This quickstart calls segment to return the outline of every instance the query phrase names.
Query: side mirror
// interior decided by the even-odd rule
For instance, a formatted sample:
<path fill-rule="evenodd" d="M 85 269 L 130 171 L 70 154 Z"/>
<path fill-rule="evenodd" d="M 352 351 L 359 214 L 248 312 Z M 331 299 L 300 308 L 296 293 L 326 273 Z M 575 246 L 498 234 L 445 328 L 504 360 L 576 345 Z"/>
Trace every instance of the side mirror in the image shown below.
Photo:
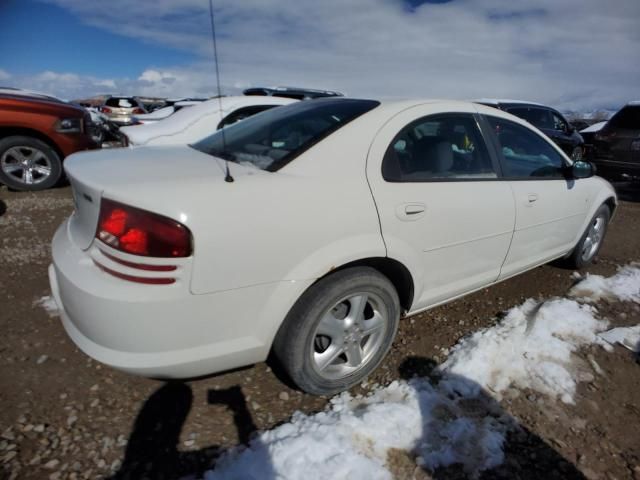
<path fill-rule="evenodd" d="M 596 170 L 594 165 L 592 163 L 584 161 L 577 161 L 573 163 L 571 169 L 571 173 L 573 178 L 578 179 L 584 178 L 588 178 L 594 175 Z"/>

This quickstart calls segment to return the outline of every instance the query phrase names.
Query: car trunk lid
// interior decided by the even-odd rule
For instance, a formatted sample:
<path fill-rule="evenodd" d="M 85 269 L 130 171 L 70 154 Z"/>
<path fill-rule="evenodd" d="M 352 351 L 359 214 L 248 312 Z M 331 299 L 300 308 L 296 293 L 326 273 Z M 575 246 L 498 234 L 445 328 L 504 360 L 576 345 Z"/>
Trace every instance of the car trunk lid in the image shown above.
<path fill-rule="evenodd" d="M 224 161 L 186 146 L 152 147 L 109 149 L 73 154 L 65 160 L 65 170 L 72 186 L 75 208 L 69 227 L 74 242 L 83 249 L 89 249 L 95 235 L 102 196 L 178 220 L 182 214 L 180 198 L 190 195 L 193 188 L 212 189 L 215 183 L 224 182 L 225 172 Z M 230 169 L 234 178 L 266 172 L 231 162 Z"/>

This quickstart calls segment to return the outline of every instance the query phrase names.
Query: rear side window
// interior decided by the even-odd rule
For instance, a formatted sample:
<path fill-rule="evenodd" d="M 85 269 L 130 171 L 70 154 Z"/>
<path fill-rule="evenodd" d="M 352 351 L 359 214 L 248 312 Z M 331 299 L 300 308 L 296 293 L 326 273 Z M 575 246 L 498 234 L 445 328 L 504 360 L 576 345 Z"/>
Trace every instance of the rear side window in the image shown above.
<path fill-rule="evenodd" d="M 510 178 L 519 178 L 540 177 L 563 178 L 564 174 L 565 160 L 544 138 L 524 126 L 502 119 L 494 117 L 487 117 L 489 123 L 499 142 L 504 160 L 503 168 L 505 177 Z"/>
<path fill-rule="evenodd" d="M 254 116 L 223 129 L 191 146 L 199 151 L 231 161 L 250 165 L 268 171 L 276 171 L 318 142 L 356 118 L 379 105 L 378 101 L 349 99 L 318 99 L 275 108 Z"/>
<path fill-rule="evenodd" d="M 625 106 L 609 120 L 609 126 L 614 128 L 634 130 L 640 130 L 640 106 L 634 106 Z"/>
<path fill-rule="evenodd" d="M 479 129 L 473 116 L 468 114 L 449 114 L 437 116 L 428 116 L 413 122 L 400 131 L 386 151 L 382 167 L 383 178 L 390 182 L 419 182 L 448 179 L 452 180 L 471 179 L 491 179 L 497 177 Z"/>

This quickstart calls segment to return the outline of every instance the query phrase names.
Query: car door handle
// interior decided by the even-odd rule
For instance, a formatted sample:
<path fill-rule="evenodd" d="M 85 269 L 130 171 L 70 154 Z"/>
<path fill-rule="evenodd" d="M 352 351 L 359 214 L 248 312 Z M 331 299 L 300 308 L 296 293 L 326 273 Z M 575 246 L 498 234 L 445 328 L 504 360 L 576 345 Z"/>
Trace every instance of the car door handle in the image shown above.
<path fill-rule="evenodd" d="M 424 212 L 425 210 L 425 206 L 420 204 L 411 204 L 406 206 L 405 207 L 405 214 L 408 215 L 416 215 Z"/>
<path fill-rule="evenodd" d="M 426 209 L 425 204 L 419 203 L 408 203 L 399 205 L 396 209 L 396 213 L 397 217 L 404 221 L 412 221 L 416 220 L 421 217 L 425 213 Z"/>
<path fill-rule="evenodd" d="M 529 195 L 528 193 L 528 202 L 531 203 L 536 202 L 538 199 L 538 195 L 534 193 L 530 193 Z"/>

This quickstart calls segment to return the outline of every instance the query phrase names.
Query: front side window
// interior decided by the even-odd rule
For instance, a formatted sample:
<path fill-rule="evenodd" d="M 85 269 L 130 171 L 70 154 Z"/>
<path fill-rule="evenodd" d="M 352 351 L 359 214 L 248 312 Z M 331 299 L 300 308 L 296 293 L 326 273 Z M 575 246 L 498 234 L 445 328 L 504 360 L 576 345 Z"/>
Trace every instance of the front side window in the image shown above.
<path fill-rule="evenodd" d="M 191 146 L 197 150 L 227 160 L 256 167 L 268 171 L 276 171 L 318 142 L 356 118 L 378 106 L 380 102 L 369 100 L 343 99 L 311 100 L 271 109 L 222 129 Z"/>
<path fill-rule="evenodd" d="M 400 131 L 386 151 L 382 167 L 383 178 L 390 182 L 416 182 L 449 179 L 491 179 L 497 176 L 479 129 L 473 116 L 469 114 L 449 114 L 438 116 L 429 116 L 413 122 Z"/>
<path fill-rule="evenodd" d="M 555 113 L 552 113 L 553 125 L 554 130 L 565 132 L 568 132 L 569 128 L 567 123 L 562 116 L 559 115 Z"/>
<path fill-rule="evenodd" d="M 504 160 L 504 175 L 509 178 L 550 177 L 563 177 L 564 169 L 566 165 L 562 156 L 542 137 L 524 126 L 502 119 L 494 117 L 487 117 L 490 125 L 499 141 Z"/>

